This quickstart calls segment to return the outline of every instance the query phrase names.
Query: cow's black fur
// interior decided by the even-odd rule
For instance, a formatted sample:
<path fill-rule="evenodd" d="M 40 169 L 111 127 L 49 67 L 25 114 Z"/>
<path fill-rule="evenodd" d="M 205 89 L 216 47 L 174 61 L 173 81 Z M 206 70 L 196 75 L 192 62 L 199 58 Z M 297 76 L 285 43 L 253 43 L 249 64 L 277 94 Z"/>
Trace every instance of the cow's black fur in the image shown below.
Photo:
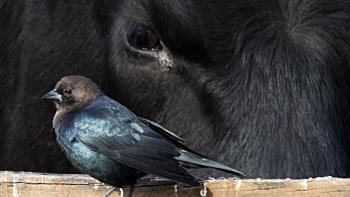
<path fill-rule="evenodd" d="M 330 175 L 344 177 L 349 176 L 350 76 L 350 1 L 345 0 L 247 0 L 225 1 L 204 0 L 199 1 L 140 0 L 136 1 L 118 0 L 36 1 L 0 0 L 0 151 L 0 169 L 51 172 L 74 172 L 59 149 L 50 130 L 54 110 L 51 104 L 40 101 L 40 96 L 51 89 L 62 76 L 73 74 L 85 75 L 98 83 L 108 95 L 125 105 L 139 115 L 153 120 L 184 137 L 194 149 L 246 173 L 251 177 L 278 178 L 283 177 L 298 178 Z M 129 43 L 136 27 L 143 24 L 160 40 L 161 50 L 141 50 Z"/>

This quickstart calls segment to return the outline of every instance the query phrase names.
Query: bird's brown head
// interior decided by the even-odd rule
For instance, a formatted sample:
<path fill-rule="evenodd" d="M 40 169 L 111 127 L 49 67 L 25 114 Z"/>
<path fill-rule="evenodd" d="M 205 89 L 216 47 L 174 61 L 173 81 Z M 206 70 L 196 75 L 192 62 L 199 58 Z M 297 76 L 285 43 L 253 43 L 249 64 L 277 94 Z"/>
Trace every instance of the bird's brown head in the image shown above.
<path fill-rule="evenodd" d="M 54 89 L 49 92 L 42 97 L 42 99 L 46 99 L 54 102 L 56 109 L 56 113 L 65 113 L 81 109 L 83 107 L 98 97 L 98 96 L 103 94 L 99 87 L 91 80 L 85 77 L 76 75 L 72 75 L 64 77 L 59 81 L 57 83 Z"/>

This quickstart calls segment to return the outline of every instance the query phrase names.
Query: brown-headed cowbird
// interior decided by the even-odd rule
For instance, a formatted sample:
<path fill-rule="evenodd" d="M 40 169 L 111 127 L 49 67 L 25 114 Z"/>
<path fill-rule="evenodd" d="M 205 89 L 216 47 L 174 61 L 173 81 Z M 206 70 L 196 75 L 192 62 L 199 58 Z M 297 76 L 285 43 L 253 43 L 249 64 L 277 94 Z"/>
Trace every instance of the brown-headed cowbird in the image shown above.
<path fill-rule="evenodd" d="M 201 167 L 207 167 L 219 169 L 237 175 L 244 175 L 241 172 L 211 160 L 206 157 L 195 152 L 185 146 L 183 140 L 175 134 L 167 130 L 161 126 L 151 121 L 139 117 L 119 103 L 106 96 L 95 83 L 86 77 L 78 76 L 68 76 L 63 78 L 58 82 L 53 90 L 42 97 L 53 101 L 56 107 L 56 113 L 53 119 L 53 126 L 55 130 L 58 143 L 62 148 L 68 158 L 75 167 L 82 172 L 90 175 L 105 183 L 118 187 L 132 185 L 140 178 L 148 173 L 164 177 L 191 185 L 198 185 L 198 181 L 185 170 L 184 166 L 193 165 Z"/>

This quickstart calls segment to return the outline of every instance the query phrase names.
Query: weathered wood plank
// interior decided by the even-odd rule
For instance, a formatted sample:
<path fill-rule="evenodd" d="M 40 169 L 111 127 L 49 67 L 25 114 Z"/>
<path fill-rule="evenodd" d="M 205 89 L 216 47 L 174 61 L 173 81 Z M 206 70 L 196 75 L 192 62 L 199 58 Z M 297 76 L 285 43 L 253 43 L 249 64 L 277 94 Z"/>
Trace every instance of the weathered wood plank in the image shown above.
<path fill-rule="evenodd" d="M 313 197 L 317 196 L 326 197 L 332 197 L 336 196 L 345 197 L 350 196 L 350 179 L 335 178 L 330 177 L 305 179 L 296 180 L 286 179 L 275 179 L 271 180 L 255 179 L 247 179 L 243 180 L 237 179 L 214 180 L 205 181 L 206 195 L 202 187 L 193 188 L 176 185 L 142 186 L 137 186 L 134 191 L 133 197 L 157 196 L 176 197 L 188 196 L 188 197 L 205 195 L 209 197 L 277 197 L 281 196 L 288 197 Z M 0 172 L 0 197 L 78 197 L 82 196 L 87 197 L 102 197 L 111 187 L 104 184 L 87 175 L 47 174 L 16 172 Z M 120 197 L 120 191 L 118 190 L 110 196 L 116 197 Z M 124 196 L 128 193 L 129 188 L 123 188 Z"/>

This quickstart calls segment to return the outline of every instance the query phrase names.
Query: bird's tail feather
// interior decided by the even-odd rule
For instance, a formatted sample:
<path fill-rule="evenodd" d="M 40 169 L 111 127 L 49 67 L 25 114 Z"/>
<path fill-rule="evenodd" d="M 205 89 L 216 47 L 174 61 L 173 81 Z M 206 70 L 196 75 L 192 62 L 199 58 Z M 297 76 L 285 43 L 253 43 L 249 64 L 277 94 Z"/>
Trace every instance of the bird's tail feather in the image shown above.
<path fill-rule="evenodd" d="M 189 152 L 185 150 L 181 150 L 181 155 L 177 157 L 174 158 L 179 161 L 197 165 L 201 167 L 208 167 L 216 169 L 232 174 L 240 176 L 246 176 L 245 174 L 241 172 L 230 167 L 224 165 L 217 162 L 201 156 L 194 153 Z"/>

